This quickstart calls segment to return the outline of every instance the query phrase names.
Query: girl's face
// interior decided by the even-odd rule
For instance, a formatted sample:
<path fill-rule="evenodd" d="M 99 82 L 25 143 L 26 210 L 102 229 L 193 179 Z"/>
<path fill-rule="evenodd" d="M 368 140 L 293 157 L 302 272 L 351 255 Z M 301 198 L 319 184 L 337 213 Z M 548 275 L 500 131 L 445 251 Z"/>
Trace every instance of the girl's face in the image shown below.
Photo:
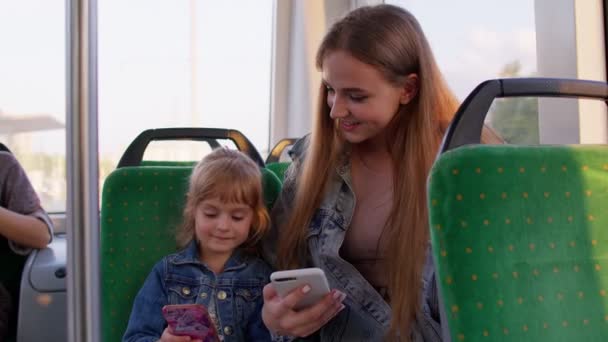
<path fill-rule="evenodd" d="M 200 201 L 195 212 L 195 233 L 198 240 L 202 256 L 228 256 L 239 246 L 247 240 L 253 219 L 253 211 L 251 207 L 245 204 L 226 203 L 219 200 L 219 197 Z"/>
<path fill-rule="evenodd" d="M 400 105 L 409 103 L 416 93 L 416 83 L 417 77 L 413 75 L 408 76 L 404 86 L 397 86 L 387 81 L 375 67 L 360 61 L 344 51 L 336 51 L 328 54 L 322 62 L 323 81 L 327 88 L 327 104 L 331 108 L 330 117 L 337 121 L 337 128 L 345 139 L 351 143 L 359 143 L 367 141 L 382 141 L 386 127 L 398 110 Z"/>

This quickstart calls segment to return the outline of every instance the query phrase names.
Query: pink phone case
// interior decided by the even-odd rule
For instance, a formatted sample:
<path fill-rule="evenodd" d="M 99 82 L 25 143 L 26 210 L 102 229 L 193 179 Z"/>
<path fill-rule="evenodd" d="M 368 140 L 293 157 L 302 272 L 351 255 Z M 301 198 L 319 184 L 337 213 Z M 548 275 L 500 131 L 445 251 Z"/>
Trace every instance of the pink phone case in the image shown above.
<path fill-rule="evenodd" d="M 171 329 L 173 334 L 179 336 L 190 336 L 191 338 L 200 339 L 204 342 L 217 342 L 219 339 L 214 325 L 210 318 L 206 309 L 203 305 L 197 304 L 183 304 L 181 305 L 167 305 L 162 308 L 162 312 L 164 317 Z"/>

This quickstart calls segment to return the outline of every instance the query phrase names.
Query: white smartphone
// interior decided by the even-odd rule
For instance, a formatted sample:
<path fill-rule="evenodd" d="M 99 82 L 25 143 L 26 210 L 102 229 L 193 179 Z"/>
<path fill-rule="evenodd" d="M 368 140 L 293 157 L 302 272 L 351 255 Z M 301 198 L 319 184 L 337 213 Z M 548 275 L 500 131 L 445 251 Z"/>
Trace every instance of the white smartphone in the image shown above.
<path fill-rule="evenodd" d="M 322 269 L 318 268 L 303 268 L 299 269 L 273 272 L 270 276 L 270 279 L 277 292 L 281 297 L 285 297 L 292 291 L 307 284 L 312 288 L 299 303 L 294 308 L 296 311 L 310 306 L 316 303 L 326 295 L 330 290 L 328 282 Z"/>

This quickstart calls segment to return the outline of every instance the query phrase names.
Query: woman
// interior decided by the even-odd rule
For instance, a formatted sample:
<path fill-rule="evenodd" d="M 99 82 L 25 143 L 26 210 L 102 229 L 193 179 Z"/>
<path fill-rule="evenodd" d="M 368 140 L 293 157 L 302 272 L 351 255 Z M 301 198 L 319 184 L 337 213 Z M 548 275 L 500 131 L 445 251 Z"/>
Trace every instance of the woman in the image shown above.
<path fill-rule="evenodd" d="M 317 332 L 321 341 L 384 340 L 440 341 L 441 337 L 434 270 L 430 255 L 426 202 L 426 179 L 437 152 L 442 136 L 459 104 L 443 79 L 428 43 L 416 19 L 407 11 L 391 5 L 357 8 L 331 27 L 318 50 L 316 63 L 323 75 L 319 106 L 306 152 L 301 163 L 294 163 L 285 181 L 283 193 L 273 212 L 274 235 L 278 240 L 277 255 L 269 258 L 281 269 L 315 266 L 324 270 L 334 291 L 314 306 L 298 311 L 291 309 L 307 289 L 303 288 L 283 298 L 278 297 L 271 284 L 265 287 L 264 322 L 275 335 L 305 337 Z M 486 129 L 482 140 L 499 142 L 498 138 Z"/>

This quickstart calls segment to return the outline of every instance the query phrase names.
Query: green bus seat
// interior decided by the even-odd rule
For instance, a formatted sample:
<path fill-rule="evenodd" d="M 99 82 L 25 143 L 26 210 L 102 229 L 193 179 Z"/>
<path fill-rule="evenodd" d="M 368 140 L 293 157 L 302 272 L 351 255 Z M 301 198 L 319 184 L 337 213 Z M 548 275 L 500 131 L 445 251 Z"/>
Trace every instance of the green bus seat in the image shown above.
<path fill-rule="evenodd" d="M 154 264 L 166 255 L 176 251 L 175 230 L 180 223 L 189 177 L 193 167 L 186 165 L 176 165 L 169 162 L 166 166 L 142 166 L 118 168 L 109 175 L 103 185 L 101 207 L 101 265 L 102 341 L 109 342 L 120 341 L 125 331 L 134 298 Z M 261 168 L 265 204 L 271 209 L 281 189 L 281 183 L 273 172 Z"/>
<path fill-rule="evenodd" d="M 285 177 L 285 173 L 291 164 L 291 162 L 274 162 L 266 164 L 266 169 L 268 169 L 274 173 L 278 177 L 281 182 L 283 182 Z"/>
<path fill-rule="evenodd" d="M 608 339 L 608 173 L 608 148 L 601 146 L 496 146 L 472 145 L 448 151 L 438 158 L 429 176 L 428 193 L 429 220 L 438 282 L 452 341 L 602 341 Z"/>

